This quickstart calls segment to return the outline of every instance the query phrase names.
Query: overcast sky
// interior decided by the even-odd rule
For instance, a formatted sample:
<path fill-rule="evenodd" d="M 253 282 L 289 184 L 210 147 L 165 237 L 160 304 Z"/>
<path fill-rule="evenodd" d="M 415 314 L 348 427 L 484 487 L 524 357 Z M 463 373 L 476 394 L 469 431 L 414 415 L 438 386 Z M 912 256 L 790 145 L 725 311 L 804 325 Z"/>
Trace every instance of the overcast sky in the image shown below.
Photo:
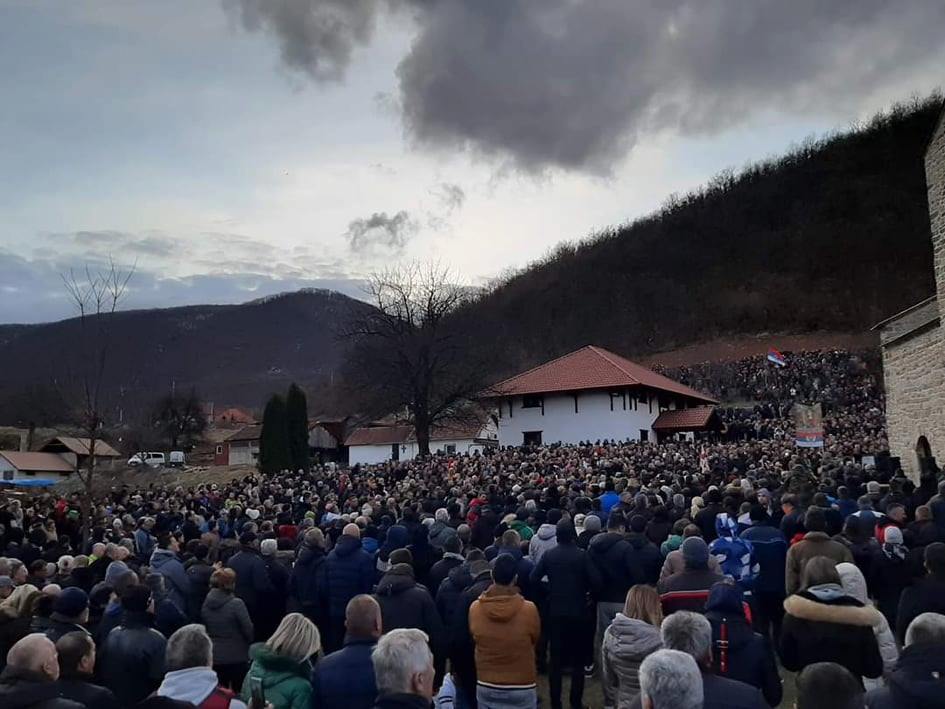
<path fill-rule="evenodd" d="M 806 137 L 848 126 L 897 100 L 927 93 L 945 81 L 945 4 L 939 0 L 659 0 L 139 0 L 89 1 L 0 0 L 0 322 L 34 322 L 70 316 L 59 274 L 109 259 L 137 269 L 127 307 L 234 302 L 311 285 L 357 294 L 359 279 L 374 269 L 403 260 L 438 258 L 475 285 L 540 257 L 556 244 L 653 211 L 671 194 L 693 189 L 721 170 L 780 153 Z"/>

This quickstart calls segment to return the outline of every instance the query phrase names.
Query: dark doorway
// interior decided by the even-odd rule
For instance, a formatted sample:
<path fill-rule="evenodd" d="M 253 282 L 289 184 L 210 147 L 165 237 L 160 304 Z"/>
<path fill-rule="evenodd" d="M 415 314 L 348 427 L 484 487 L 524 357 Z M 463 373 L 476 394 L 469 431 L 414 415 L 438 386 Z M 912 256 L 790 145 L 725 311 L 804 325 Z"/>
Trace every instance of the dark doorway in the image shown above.
<path fill-rule="evenodd" d="M 395 461 L 399 461 L 400 452 L 400 448 L 399 444 L 391 444 L 391 460 Z"/>
<path fill-rule="evenodd" d="M 542 443 L 542 431 L 528 431 L 523 433 L 523 445 L 528 446 L 540 446 Z"/>

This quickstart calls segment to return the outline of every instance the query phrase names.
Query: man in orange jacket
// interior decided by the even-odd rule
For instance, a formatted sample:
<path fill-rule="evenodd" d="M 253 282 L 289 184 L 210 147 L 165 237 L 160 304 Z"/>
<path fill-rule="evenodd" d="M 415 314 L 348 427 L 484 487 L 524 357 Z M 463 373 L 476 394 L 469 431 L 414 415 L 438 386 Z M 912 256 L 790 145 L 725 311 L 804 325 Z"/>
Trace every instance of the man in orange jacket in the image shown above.
<path fill-rule="evenodd" d="M 493 584 L 472 605 L 469 612 L 470 632 L 475 643 L 475 659 L 477 675 L 477 701 L 482 708 L 495 706 L 534 709 L 537 705 L 535 649 L 540 635 L 540 623 L 538 611 L 533 603 L 524 599 L 515 585 L 517 560 L 509 554 L 500 554 L 493 563 L 492 574 Z"/>

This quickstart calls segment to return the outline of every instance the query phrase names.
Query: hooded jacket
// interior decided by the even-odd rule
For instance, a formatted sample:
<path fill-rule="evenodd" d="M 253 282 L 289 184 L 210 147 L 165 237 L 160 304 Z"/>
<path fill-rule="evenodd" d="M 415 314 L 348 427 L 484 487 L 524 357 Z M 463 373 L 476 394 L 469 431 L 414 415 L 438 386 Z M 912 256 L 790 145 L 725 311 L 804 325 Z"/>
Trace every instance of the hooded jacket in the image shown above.
<path fill-rule="evenodd" d="M 430 545 L 438 549 L 442 550 L 449 539 L 457 536 L 457 531 L 444 522 L 435 521 L 429 530 L 429 541 Z"/>
<path fill-rule="evenodd" d="M 260 678 L 266 702 L 276 709 L 309 709 L 311 700 L 312 689 L 310 681 L 312 666 L 308 660 L 297 662 L 291 658 L 273 653 L 263 642 L 252 646 L 250 653 L 252 661 L 240 694 L 242 700 L 248 704 L 251 699 L 252 678 Z"/>
<path fill-rule="evenodd" d="M 119 626 L 111 630 L 99 652 L 96 668 L 102 679 L 102 683 L 110 689 L 122 705 L 132 705 L 142 700 L 159 686 L 164 675 L 166 640 L 163 635 L 151 627 L 151 620 L 149 614 L 124 611 Z"/>
<path fill-rule="evenodd" d="M 623 603 L 629 589 L 634 583 L 642 581 L 642 570 L 638 570 L 631 566 L 631 547 L 621 534 L 614 531 L 596 535 L 591 541 L 588 548 L 588 555 L 601 577 L 601 592 L 598 598 L 599 602 Z"/>
<path fill-rule="evenodd" d="M 656 584 L 660 576 L 663 560 L 658 547 L 643 533 L 630 532 L 627 536 L 629 547 L 630 565 L 634 572 L 634 583 Z"/>
<path fill-rule="evenodd" d="M 630 707 L 640 691 L 639 678 L 639 666 L 646 657 L 662 647 L 659 628 L 641 620 L 627 617 L 622 613 L 618 613 L 604 634 L 601 655 L 602 682 L 605 707 L 615 707 L 619 709 Z"/>
<path fill-rule="evenodd" d="M 190 579 L 175 552 L 168 549 L 155 549 L 151 556 L 149 564 L 153 572 L 157 573 L 164 577 L 167 596 L 182 613 L 187 611 L 187 598 L 190 592 Z"/>
<path fill-rule="evenodd" d="M 782 697 L 782 686 L 772 647 L 766 638 L 752 629 L 745 616 L 743 605 L 743 595 L 740 589 L 726 582 L 716 584 L 710 591 L 705 614 L 712 627 L 713 643 L 713 669 L 717 675 L 749 684 L 761 690 L 767 703 L 774 707 L 780 704 Z"/>
<path fill-rule="evenodd" d="M 904 644 L 905 633 L 910 623 L 920 614 L 926 612 L 933 612 L 945 614 L 945 579 L 929 575 L 919 581 L 914 585 L 904 590 L 900 598 L 897 618 L 896 635 L 900 644 Z"/>
<path fill-rule="evenodd" d="M 226 566 L 236 572 L 236 595 L 243 600 L 249 612 L 254 613 L 258 610 L 261 597 L 265 594 L 270 594 L 276 591 L 271 581 L 265 562 L 259 552 L 251 547 L 244 545 L 241 550 L 230 558 Z"/>
<path fill-rule="evenodd" d="M 316 617 L 327 616 L 327 556 L 323 548 L 303 544 L 291 573 L 289 584 L 289 594 L 307 614 L 311 613 Z"/>
<path fill-rule="evenodd" d="M 867 709 L 945 709 L 945 653 L 945 644 L 910 645 L 904 649 L 895 669 L 888 674 L 886 686 L 868 691 L 867 698 Z"/>
<path fill-rule="evenodd" d="M 536 533 L 531 539 L 529 543 L 529 556 L 534 564 L 538 564 L 543 554 L 557 545 L 556 532 L 556 528 L 554 524 L 545 523 L 540 526 Z"/>
<path fill-rule="evenodd" d="M 442 650 L 444 637 L 442 622 L 434 602 L 427 589 L 415 581 L 410 564 L 395 564 L 387 574 L 379 582 L 374 596 L 380 606 L 382 615 L 382 626 L 385 632 L 400 628 L 416 628 L 424 631 L 428 636 L 434 652 L 438 653 Z"/>
<path fill-rule="evenodd" d="M 534 687 L 537 681 L 535 651 L 540 635 L 540 621 L 536 606 L 522 597 L 516 587 L 493 585 L 470 606 L 469 621 L 470 632 L 475 643 L 475 661 L 478 682 L 489 686 L 502 687 Z"/>
<path fill-rule="evenodd" d="M 858 567 L 854 564 L 844 562 L 836 566 L 844 591 L 865 606 L 870 606 L 866 581 Z M 873 629 L 883 661 L 884 673 L 890 672 L 895 666 L 899 656 L 899 652 L 893 634 L 885 617 L 880 614 L 877 624 L 873 626 Z M 882 685 L 879 680 L 867 680 L 863 683 L 867 689 Z"/>
<path fill-rule="evenodd" d="M 203 604 L 201 614 L 202 620 L 213 643 L 213 659 L 215 665 L 234 664 L 247 662 L 249 648 L 254 638 L 254 626 L 244 602 L 231 593 L 218 588 L 210 590 Z"/>
<path fill-rule="evenodd" d="M 598 592 L 601 586 L 600 574 L 585 552 L 577 547 L 574 541 L 574 529 L 567 525 L 558 527 L 555 547 L 544 552 L 531 574 L 531 581 L 533 585 L 547 575 L 548 579 L 548 613 L 550 618 L 560 618 L 579 619 L 585 617 L 586 601 L 588 595 Z"/>
<path fill-rule="evenodd" d="M 822 584 L 788 597 L 784 602 L 785 613 L 780 640 L 780 657 L 785 668 L 796 672 L 814 662 L 833 662 L 843 665 L 856 677 L 877 678 L 883 673 L 883 663 L 873 629 L 882 616 L 878 611 L 845 594 L 842 588 L 833 584 Z"/>
<path fill-rule="evenodd" d="M 442 582 L 436 593 L 435 603 L 446 628 L 451 629 L 454 624 L 454 619 L 459 603 L 461 595 L 473 582 L 473 578 L 470 572 L 468 564 L 464 563 L 449 571 L 446 579 Z"/>
<path fill-rule="evenodd" d="M 344 618 L 347 604 L 354 596 L 371 592 L 375 578 L 374 559 L 361 547 L 360 540 L 343 534 L 328 556 L 326 573 L 328 585 L 328 604 L 330 618 Z"/>
<path fill-rule="evenodd" d="M 206 700 L 219 684 L 217 674 L 209 667 L 194 667 L 175 671 L 168 672 L 157 691 L 157 695 L 180 701 L 188 702 L 199 707 L 202 702 Z M 246 709 L 246 704 L 235 698 L 230 701 L 229 709 Z"/>
<path fill-rule="evenodd" d="M 723 513 L 716 518 L 716 525 L 717 537 L 709 546 L 710 554 L 718 560 L 723 574 L 729 576 L 738 583 L 740 587 L 746 590 L 752 589 L 759 572 L 759 565 L 754 556 L 752 543 L 736 536 L 737 528 L 737 522 L 727 514 Z"/>
<path fill-rule="evenodd" d="M 186 613 L 193 622 L 199 622 L 202 605 L 209 591 L 209 581 L 214 570 L 213 566 L 203 560 L 194 558 L 187 561 L 184 565 L 185 570 L 190 580 L 190 587 L 187 599 Z"/>

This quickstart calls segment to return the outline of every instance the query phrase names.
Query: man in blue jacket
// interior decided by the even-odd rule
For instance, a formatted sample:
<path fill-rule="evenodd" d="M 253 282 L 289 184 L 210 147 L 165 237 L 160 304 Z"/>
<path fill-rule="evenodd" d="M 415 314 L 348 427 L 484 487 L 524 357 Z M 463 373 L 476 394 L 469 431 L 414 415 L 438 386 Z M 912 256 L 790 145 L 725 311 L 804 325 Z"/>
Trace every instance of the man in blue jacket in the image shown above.
<path fill-rule="evenodd" d="M 346 633 L 343 648 L 328 655 L 316 665 L 312 673 L 312 706 L 321 709 L 371 709 L 376 699 L 377 692 L 371 655 L 378 639 L 383 633 L 380 607 L 375 599 L 368 595 L 357 595 L 348 603 L 345 616 Z"/>
<path fill-rule="evenodd" d="M 356 524 L 347 524 L 327 560 L 327 574 L 329 622 L 327 645 L 329 650 L 335 650 L 342 647 L 345 633 L 344 629 L 346 608 L 350 600 L 358 595 L 371 593 L 376 577 L 374 560 L 362 547 L 360 539 L 360 530 Z"/>
<path fill-rule="evenodd" d="M 754 505 L 749 512 L 752 525 L 738 536 L 750 543 L 759 568 L 758 575 L 754 582 L 752 608 L 755 618 L 755 627 L 764 637 L 769 637 L 776 646 L 780 633 L 781 622 L 784 614 L 783 603 L 785 596 L 785 568 L 788 545 L 780 529 L 773 524 L 766 510 L 761 505 Z"/>
<path fill-rule="evenodd" d="M 180 548 L 178 540 L 172 534 L 162 533 L 158 538 L 158 548 L 153 551 L 150 560 L 151 571 L 164 577 L 167 598 L 172 602 L 181 613 L 187 612 L 187 599 L 190 594 L 190 579 L 178 557 L 178 553 Z"/>

